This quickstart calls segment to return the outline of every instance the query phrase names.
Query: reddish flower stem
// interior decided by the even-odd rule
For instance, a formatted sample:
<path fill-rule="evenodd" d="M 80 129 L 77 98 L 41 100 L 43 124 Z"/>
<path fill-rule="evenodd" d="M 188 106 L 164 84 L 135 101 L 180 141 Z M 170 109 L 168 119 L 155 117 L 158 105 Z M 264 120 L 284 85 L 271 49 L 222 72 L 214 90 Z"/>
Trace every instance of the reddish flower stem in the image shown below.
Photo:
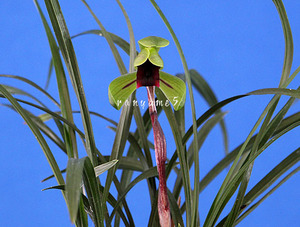
<path fill-rule="evenodd" d="M 151 118 L 154 136 L 155 155 L 156 157 L 157 168 L 159 176 L 158 204 L 158 211 L 160 223 L 161 227 L 171 227 L 171 220 L 169 204 L 167 193 L 166 178 L 165 172 L 166 152 L 166 142 L 164 134 L 159 122 L 156 108 L 155 103 L 154 94 L 155 86 L 147 86 L 147 90 L 149 107 L 149 113 Z"/>

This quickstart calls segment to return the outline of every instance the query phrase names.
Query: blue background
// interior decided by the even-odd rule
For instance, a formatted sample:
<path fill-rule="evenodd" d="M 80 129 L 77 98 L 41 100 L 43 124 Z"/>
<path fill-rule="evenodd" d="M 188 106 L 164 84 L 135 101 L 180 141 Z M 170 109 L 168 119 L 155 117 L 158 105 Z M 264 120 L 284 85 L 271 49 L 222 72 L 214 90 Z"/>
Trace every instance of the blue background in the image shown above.
<path fill-rule="evenodd" d="M 158 1 L 159 5 L 169 20 L 175 31 L 182 46 L 189 67 L 198 70 L 205 78 L 211 86 L 220 100 L 261 88 L 269 88 L 278 86 L 282 69 L 284 53 L 284 39 L 279 16 L 272 1 L 175 1 Z M 71 226 L 66 206 L 60 192 L 55 190 L 41 192 L 42 189 L 57 184 L 54 180 L 43 183 L 39 182 L 52 173 L 42 151 L 34 137 L 19 115 L 5 107 L 0 107 L 1 124 L 0 139 L 0 175 L 1 187 L 0 220 L 1 226 Z M 15 0 L 0 2 L 0 73 L 24 76 L 42 86 L 46 83 L 50 54 L 46 36 L 38 13 L 32 1 Z M 110 106 L 107 95 L 107 88 L 111 80 L 119 75 L 115 62 L 107 44 L 103 38 L 93 35 L 88 35 L 74 40 L 74 45 L 90 110 L 96 111 L 117 121 L 121 113 Z M 290 179 L 266 200 L 238 226 L 298 226 L 300 208 L 299 197 L 299 174 Z M 225 118 L 229 133 L 230 151 L 244 141 L 271 96 L 253 96 L 236 101 L 222 109 L 229 111 Z M 122 1 L 132 23 L 136 40 L 152 35 L 160 36 L 172 40 L 165 26 L 149 1 Z M 249 186 L 250 189 L 269 171 L 291 152 L 299 147 L 299 128 L 284 136 L 270 147 L 256 160 Z M 107 30 L 129 40 L 126 23 L 116 1 L 94 1 L 92 7 Z M 71 35 L 91 29 L 98 29 L 97 24 L 80 1 L 62 1 L 61 6 Z M 200 152 L 200 173 L 201 179 L 225 155 L 220 130 L 217 126 L 208 137 Z M 137 226 L 146 226 L 150 211 L 150 205 L 146 188 L 146 182 L 141 182 L 128 193 L 127 200 L 131 209 Z M 300 1 L 284 1 L 294 38 L 294 61 L 292 72 L 300 65 Z M 106 127 L 110 124 L 101 119 L 92 117 L 97 146 L 103 154 L 109 154 L 112 147 L 114 133 Z M 202 223 L 226 173 L 224 172 L 200 194 L 199 210 Z M 184 71 L 174 43 L 171 41 L 169 46 L 159 51 L 165 63 L 164 71 L 174 74 Z M 9 84 L 26 89 L 46 102 L 52 110 L 58 110 L 43 95 L 23 83 L 1 78 L 0 84 Z M 160 118 L 166 135 L 169 155 L 175 148 L 171 132 L 164 114 Z M 209 108 L 196 91 L 195 98 L 197 118 Z M 56 146 L 50 145 L 61 168 L 66 167 L 67 158 Z M 54 76 L 50 82 L 49 92 L 58 99 Z M 186 104 L 187 127 L 192 123 L 189 103 Z M 299 101 L 292 106 L 290 114 L 299 111 Z M 145 89 L 138 89 L 138 98 L 145 99 Z M 289 87 L 297 88 L 300 81 L 297 77 Z M 78 109 L 75 96 L 72 94 L 73 109 Z M 129 58 L 121 51 L 125 64 L 129 64 Z M 80 126 L 80 115 L 74 116 Z M 169 188 L 173 187 L 171 178 L 168 182 Z M 226 207 L 224 216 L 231 208 Z M 81 146 L 81 157 L 85 154 Z M 46 14 L 42 0 L 40 2 Z"/>

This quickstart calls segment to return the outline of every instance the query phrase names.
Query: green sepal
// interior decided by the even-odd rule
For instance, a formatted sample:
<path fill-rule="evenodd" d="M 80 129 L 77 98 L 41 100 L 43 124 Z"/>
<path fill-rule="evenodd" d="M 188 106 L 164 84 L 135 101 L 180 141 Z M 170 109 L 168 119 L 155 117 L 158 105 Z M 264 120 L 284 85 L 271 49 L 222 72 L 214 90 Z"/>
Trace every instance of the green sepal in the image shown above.
<path fill-rule="evenodd" d="M 161 68 L 163 68 L 163 62 L 161 58 L 158 53 L 159 49 L 168 45 L 169 45 L 169 41 L 163 38 L 154 36 L 149 36 L 138 41 L 141 50 L 134 62 L 134 67 L 141 65 L 146 62 L 147 58 L 152 64 Z"/>
<path fill-rule="evenodd" d="M 175 111 L 179 110 L 180 109 L 184 106 L 186 97 L 186 86 L 184 82 L 184 81 L 179 78 L 164 72 L 160 71 L 160 88 L 170 102 L 171 102 L 173 106 Z"/>
<path fill-rule="evenodd" d="M 136 78 L 136 72 L 132 73 L 131 73 L 123 75 L 115 79 L 111 82 L 109 86 L 108 91 L 109 100 L 110 104 L 118 110 L 122 107 L 125 102 L 129 97 L 136 89 L 137 85 Z"/>
<path fill-rule="evenodd" d="M 169 41 L 163 38 L 154 36 L 148 36 L 150 37 L 146 37 L 138 41 L 139 44 L 141 49 L 144 49 L 141 47 L 154 47 L 158 48 L 165 47 L 169 45 Z"/>
<path fill-rule="evenodd" d="M 152 64 L 161 68 L 163 68 L 163 61 L 159 55 L 158 52 L 159 49 L 155 48 L 151 47 L 153 48 L 149 48 L 150 52 L 149 60 Z"/>
<path fill-rule="evenodd" d="M 135 59 L 134 62 L 134 67 L 135 67 L 139 66 L 146 62 L 147 58 L 148 59 L 150 55 L 150 50 L 147 48 L 143 48 Z"/>

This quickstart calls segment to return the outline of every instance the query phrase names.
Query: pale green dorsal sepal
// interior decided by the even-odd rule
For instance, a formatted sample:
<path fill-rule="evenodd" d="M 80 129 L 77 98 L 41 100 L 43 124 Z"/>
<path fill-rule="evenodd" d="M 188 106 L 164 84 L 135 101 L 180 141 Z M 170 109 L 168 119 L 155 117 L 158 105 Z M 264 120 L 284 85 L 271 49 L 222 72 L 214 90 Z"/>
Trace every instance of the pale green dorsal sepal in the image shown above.
<path fill-rule="evenodd" d="M 134 62 L 134 67 L 140 66 L 141 65 L 146 62 L 150 55 L 150 52 L 148 48 L 143 48 L 135 59 Z"/>
<path fill-rule="evenodd" d="M 169 41 L 163 38 L 155 36 L 148 36 L 150 37 L 146 37 L 138 41 L 139 44 L 145 47 L 158 47 L 158 48 L 167 46 L 169 45 Z"/>
<path fill-rule="evenodd" d="M 175 111 L 181 109 L 184 105 L 186 97 L 186 86 L 184 82 L 180 78 L 176 77 L 164 72 L 160 71 L 160 87 L 159 87 L 173 106 Z"/>
<path fill-rule="evenodd" d="M 152 64 L 161 68 L 163 68 L 163 61 L 159 55 L 158 53 L 158 49 L 156 48 L 152 48 L 154 47 L 150 48 L 149 49 L 150 53 L 149 60 Z"/>
<path fill-rule="evenodd" d="M 136 72 L 132 73 L 126 74 L 115 79 L 110 83 L 108 90 L 109 100 L 110 104 L 118 110 L 120 109 L 129 97 L 136 89 L 137 84 L 136 79 Z"/>

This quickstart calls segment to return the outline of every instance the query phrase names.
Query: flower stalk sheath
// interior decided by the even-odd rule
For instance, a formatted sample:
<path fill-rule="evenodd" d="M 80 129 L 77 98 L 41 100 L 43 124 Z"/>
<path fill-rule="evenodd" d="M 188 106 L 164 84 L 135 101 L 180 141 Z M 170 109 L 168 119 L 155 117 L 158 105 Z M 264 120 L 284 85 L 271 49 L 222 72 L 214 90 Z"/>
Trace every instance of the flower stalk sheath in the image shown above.
<path fill-rule="evenodd" d="M 158 210 L 160 225 L 163 227 L 171 227 L 171 220 L 169 203 L 167 194 L 167 190 L 165 170 L 165 164 L 167 156 L 166 153 L 166 142 L 164 134 L 162 129 L 158 120 L 157 112 L 155 104 L 154 95 L 155 86 L 147 86 L 147 90 L 149 107 L 149 114 L 151 118 L 152 125 L 154 137 L 155 154 L 157 166 L 157 169 L 159 177 L 158 202 Z"/>

